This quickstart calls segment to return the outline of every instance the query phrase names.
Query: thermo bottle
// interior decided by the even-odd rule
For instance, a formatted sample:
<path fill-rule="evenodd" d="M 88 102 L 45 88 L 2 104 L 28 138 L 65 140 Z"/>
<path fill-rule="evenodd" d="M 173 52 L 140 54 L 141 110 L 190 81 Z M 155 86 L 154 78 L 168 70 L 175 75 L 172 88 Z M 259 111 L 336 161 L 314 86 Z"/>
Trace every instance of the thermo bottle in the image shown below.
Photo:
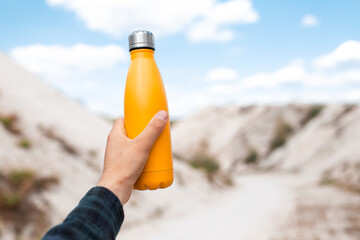
<path fill-rule="evenodd" d="M 140 30 L 134 32 L 129 35 L 129 48 L 131 59 L 125 87 L 124 104 L 124 119 L 127 136 L 132 140 L 141 133 L 155 114 L 160 110 L 164 110 L 168 112 L 168 107 L 165 89 L 159 70 L 154 59 L 154 55 L 155 47 L 153 34 L 148 31 Z M 141 190 L 152 190 L 169 187 L 173 181 L 173 170 L 170 129 L 170 122 L 169 119 L 163 131 L 156 141 L 150 153 L 146 164 L 140 176 L 134 186 L 134 189 Z"/>

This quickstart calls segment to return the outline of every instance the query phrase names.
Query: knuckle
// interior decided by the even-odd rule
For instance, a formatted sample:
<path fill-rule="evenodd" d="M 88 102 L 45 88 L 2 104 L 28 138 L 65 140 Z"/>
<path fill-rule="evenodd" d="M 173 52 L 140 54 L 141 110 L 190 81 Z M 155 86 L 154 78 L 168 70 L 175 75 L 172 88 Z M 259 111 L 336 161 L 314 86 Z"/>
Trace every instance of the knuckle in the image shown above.
<path fill-rule="evenodd" d="M 161 129 L 163 126 L 162 122 L 159 120 L 155 119 L 151 121 L 149 125 L 150 125 L 150 127 L 157 131 Z"/>

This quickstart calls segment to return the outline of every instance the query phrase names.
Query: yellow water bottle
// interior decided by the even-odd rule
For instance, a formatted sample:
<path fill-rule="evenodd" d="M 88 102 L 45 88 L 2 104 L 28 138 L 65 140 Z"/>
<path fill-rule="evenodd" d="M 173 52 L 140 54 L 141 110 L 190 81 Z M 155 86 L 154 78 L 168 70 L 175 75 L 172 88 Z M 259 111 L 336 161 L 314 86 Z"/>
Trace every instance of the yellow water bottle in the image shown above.
<path fill-rule="evenodd" d="M 141 133 L 155 114 L 160 110 L 164 110 L 168 112 L 168 107 L 165 89 L 159 70 L 154 59 L 154 55 L 155 47 L 153 34 L 148 31 L 141 30 L 133 32 L 129 36 L 129 48 L 131 59 L 126 82 L 124 102 L 124 118 L 127 135 L 132 140 Z M 170 129 L 170 121 L 168 121 L 163 131 L 155 143 L 150 153 L 146 164 L 140 176 L 134 186 L 134 189 L 141 190 L 154 190 L 160 188 L 165 188 L 171 185 L 173 181 L 173 170 Z"/>

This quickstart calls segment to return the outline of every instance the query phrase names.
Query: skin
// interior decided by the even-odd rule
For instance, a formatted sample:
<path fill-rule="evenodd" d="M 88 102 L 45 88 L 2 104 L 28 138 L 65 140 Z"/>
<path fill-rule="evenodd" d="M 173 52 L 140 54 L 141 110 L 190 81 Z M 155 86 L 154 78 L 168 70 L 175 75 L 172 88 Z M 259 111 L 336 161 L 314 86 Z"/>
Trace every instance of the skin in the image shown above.
<path fill-rule="evenodd" d="M 146 128 L 136 138 L 132 139 L 128 138 L 127 136 L 123 118 L 120 118 L 116 120 L 112 129 L 108 136 L 107 144 L 105 154 L 103 173 L 97 185 L 104 187 L 112 191 L 119 199 L 123 206 L 126 204 L 131 196 L 134 184 L 140 175 L 148 158 L 150 152 L 156 140 L 163 130 L 168 120 L 168 112 L 161 110 L 152 118 Z"/>

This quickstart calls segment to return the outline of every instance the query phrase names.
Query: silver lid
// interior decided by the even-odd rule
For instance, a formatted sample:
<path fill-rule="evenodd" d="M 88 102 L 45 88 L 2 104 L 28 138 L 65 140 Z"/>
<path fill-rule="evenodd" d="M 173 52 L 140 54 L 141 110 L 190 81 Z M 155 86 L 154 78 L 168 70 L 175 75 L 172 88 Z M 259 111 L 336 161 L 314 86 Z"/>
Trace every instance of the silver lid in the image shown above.
<path fill-rule="evenodd" d="M 155 43 L 154 36 L 150 31 L 142 30 L 138 30 L 133 32 L 129 35 L 129 51 L 140 48 L 149 48 L 155 50 Z"/>

